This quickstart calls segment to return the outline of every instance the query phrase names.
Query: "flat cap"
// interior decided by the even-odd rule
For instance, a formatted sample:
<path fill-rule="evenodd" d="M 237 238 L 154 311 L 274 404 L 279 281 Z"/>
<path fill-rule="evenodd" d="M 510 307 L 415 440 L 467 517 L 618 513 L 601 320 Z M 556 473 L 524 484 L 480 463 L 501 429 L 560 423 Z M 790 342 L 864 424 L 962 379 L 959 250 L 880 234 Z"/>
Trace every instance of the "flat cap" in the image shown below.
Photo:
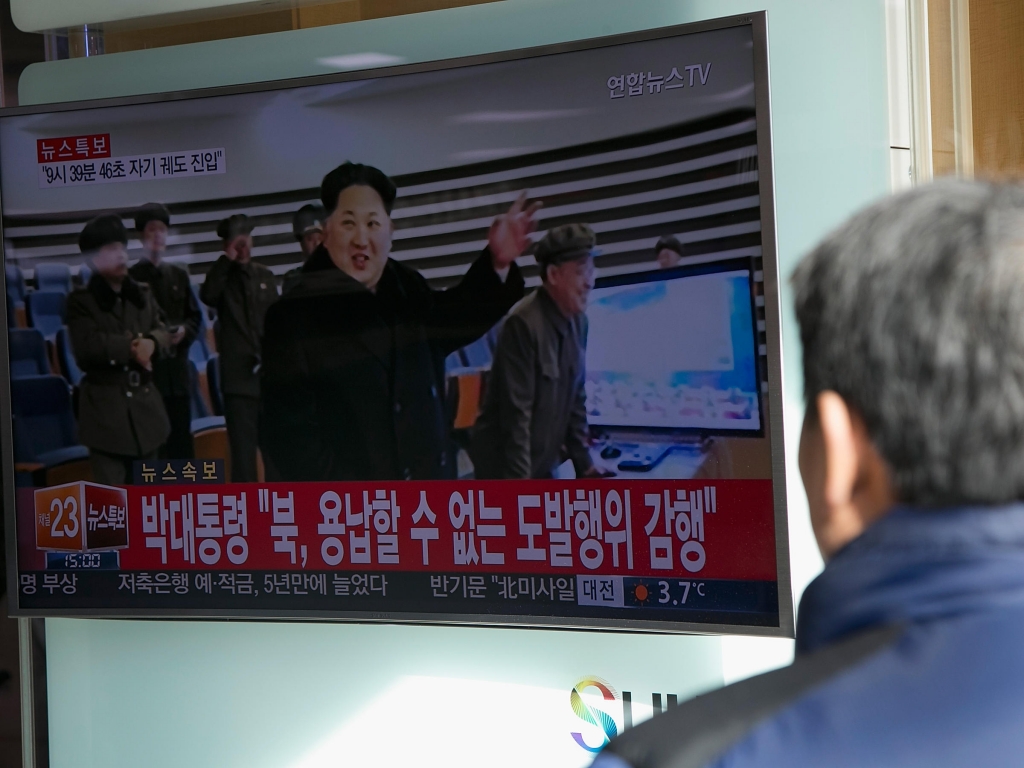
<path fill-rule="evenodd" d="M 246 235 L 251 233 L 253 226 L 249 218 L 244 214 L 236 214 L 224 219 L 219 222 L 215 233 L 223 240 L 229 241 L 241 235 Z"/>
<path fill-rule="evenodd" d="M 539 243 L 535 252 L 536 261 L 542 266 L 555 265 L 576 260 L 591 255 L 596 243 L 596 236 L 589 225 L 582 223 L 571 223 L 550 229 Z"/>

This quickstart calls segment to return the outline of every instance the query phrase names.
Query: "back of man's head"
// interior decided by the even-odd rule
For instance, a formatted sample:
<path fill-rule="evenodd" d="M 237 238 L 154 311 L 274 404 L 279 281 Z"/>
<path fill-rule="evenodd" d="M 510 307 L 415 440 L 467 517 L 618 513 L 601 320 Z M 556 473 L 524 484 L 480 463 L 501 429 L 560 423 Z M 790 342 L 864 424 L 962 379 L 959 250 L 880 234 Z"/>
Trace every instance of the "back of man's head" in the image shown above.
<path fill-rule="evenodd" d="M 996 504 L 1024 498 L 1024 187 L 944 180 L 880 202 L 845 223 L 805 258 L 793 275 L 797 317 L 802 337 L 805 396 L 810 404 L 822 391 L 835 390 L 864 421 L 869 437 L 889 467 L 898 502 L 931 507 L 969 504 Z"/>

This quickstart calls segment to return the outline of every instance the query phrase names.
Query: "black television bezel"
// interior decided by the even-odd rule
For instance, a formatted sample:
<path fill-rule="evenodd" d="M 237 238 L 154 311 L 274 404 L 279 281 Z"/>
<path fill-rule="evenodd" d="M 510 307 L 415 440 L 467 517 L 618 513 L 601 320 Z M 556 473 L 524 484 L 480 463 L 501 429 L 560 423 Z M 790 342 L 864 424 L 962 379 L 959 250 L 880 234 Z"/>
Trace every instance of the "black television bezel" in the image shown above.
<path fill-rule="evenodd" d="M 790 569 L 783 413 L 783 370 L 771 122 L 767 12 L 759 12 L 576 41 L 422 63 L 297 78 L 133 96 L 0 109 L 0 118 L 204 98 L 398 76 L 510 61 L 655 40 L 743 26 L 750 27 L 752 35 L 761 240 L 768 375 L 767 410 L 772 461 L 778 624 L 773 626 L 622 619 L 602 619 L 509 615 L 479 615 L 428 613 L 393 613 L 385 615 L 356 611 L 203 610 L 69 609 L 58 611 L 22 608 L 19 602 L 10 371 L 7 333 L 0 334 L 0 453 L 4 500 L 9 609 L 11 617 L 63 617 L 322 621 L 515 627 L 551 629 L 668 633 L 743 634 L 793 638 L 795 626 Z M 4 291 L 2 315 L 6 330 L 6 295 Z"/>

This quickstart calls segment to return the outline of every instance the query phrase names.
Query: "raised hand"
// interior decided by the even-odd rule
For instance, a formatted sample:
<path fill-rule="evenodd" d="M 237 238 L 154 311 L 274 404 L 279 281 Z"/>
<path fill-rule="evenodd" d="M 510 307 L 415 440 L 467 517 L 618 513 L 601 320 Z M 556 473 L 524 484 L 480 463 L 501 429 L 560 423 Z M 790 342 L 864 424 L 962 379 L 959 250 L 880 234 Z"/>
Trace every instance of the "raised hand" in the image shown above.
<path fill-rule="evenodd" d="M 488 245 L 492 256 L 494 268 L 498 270 L 506 268 L 521 255 L 529 243 L 529 234 L 536 229 L 535 213 L 544 205 L 541 201 L 536 201 L 527 206 L 527 193 L 524 189 L 505 214 L 498 215 L 492 223 L 488 235 Z"/>

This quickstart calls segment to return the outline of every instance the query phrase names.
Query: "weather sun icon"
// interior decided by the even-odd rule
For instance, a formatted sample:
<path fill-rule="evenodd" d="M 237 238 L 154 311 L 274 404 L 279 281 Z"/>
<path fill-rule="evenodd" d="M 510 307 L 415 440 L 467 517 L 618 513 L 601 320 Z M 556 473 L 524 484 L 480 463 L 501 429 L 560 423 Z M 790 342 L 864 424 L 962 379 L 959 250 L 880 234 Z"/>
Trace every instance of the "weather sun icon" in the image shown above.
<path fill-rule="evenodd" d="M 646 604 L 650 597 L 650 589 L 644 584 L 639 582 L 633 589 L 633 595 L 636 601 L 641 604 Z"/>

